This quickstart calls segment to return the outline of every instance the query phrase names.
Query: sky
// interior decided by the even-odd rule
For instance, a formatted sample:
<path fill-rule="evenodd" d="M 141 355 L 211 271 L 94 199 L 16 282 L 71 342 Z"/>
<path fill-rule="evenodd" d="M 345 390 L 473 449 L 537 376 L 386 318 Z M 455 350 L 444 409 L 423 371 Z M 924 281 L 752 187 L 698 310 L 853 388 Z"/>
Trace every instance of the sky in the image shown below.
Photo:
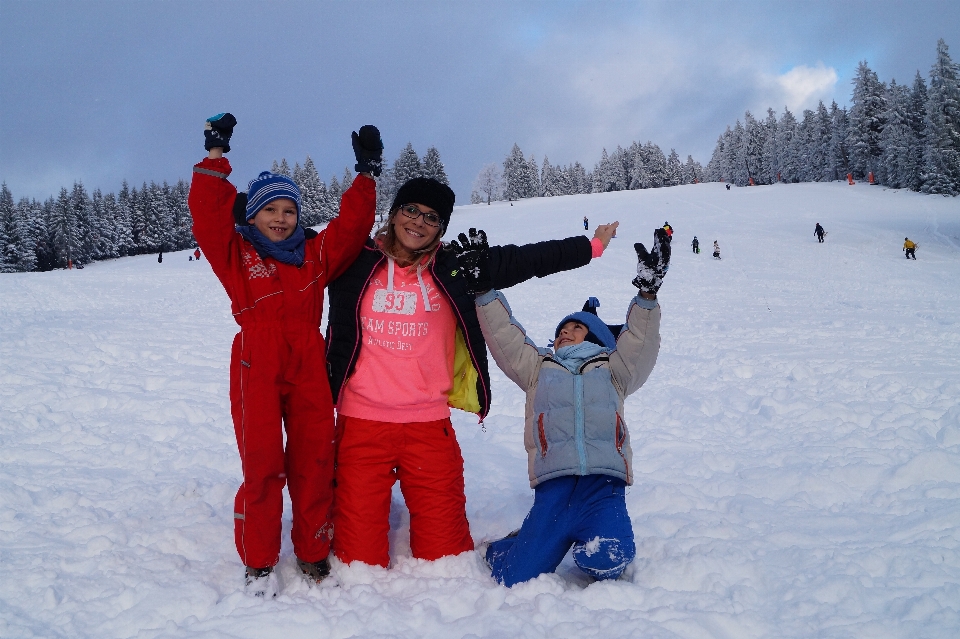
<path fill-rule="evenodd" d="M 606 150 L 649 140 L 706 164 L 719 134 L 748 110 L 762 117 L 768 107 L 798 113 L 822 100 L 848 106 L 856 64 L 865 59 L 883 81 L 912 82 L 917 69 L 926 77 L 933 62 L 937 40 L 944 38 L 960 62 L 960 1 L 739 2 L 698 1 L 646 2 L 558 1 L 413 2 L 91 1 L 0 0 L 0 178 L 15 196 L 45 199 L 79 180 L 91 191 L 117 192 L 125 179 L 132 185 L 190 178 L 191 166 L 204 156 L 202 126 L 206 117 L 228 110 L 239 120 L 231 145 L 232 181 L 240 187 L 282 157 L 292 165 L 311 156 L 325 182 L 354 164 L 349 132 L 369 123 L 379 126 L 390 163 L 409 141 L 421 157 L 431 145 L 438 148 L 459 203 L 468 203 L 474 180 L 485 163 L 501 163 L 516 142 L 527 156 L 561 165 L 579 161 L 589 170 Z"/>

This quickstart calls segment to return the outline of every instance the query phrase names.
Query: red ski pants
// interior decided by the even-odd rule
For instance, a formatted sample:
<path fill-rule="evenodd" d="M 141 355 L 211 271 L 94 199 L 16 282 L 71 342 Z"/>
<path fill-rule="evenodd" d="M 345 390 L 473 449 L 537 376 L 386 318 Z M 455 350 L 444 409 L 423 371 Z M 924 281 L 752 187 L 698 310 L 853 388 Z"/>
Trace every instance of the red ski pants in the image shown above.
<path fill-rule="evenodd" d="M 282 488 L 287 484 L 293 509 L 292 539 L 296 557 L 313 563 L 328 556 L 333 532 L 331 519 L 334 446 L 334 423 L 331 393 L 323 364 L 325 360 L 324 345 L 317 327 L 272 325 L 268 330 L 244 328 L 234 339 L 231 366 L 231 409 L 243 472 L 243 482 L 236 495 L 234 512 L 236 548 L 244 565 L 259 568 L 276 565 L 281 547 Z M 285 450 L 283 438 L 284 427 L 287 437 Z"/>
<path fill-rule="evenodd" d="M 389 562 L 389 520 L 392 486 L 398 479 L 410 516 L 410 544 L 413 557 L 430 560 L 474 549 L 466 516 L 462 454 L 449 418 L 430 422 L 396 423 L 379 422 L 339 415 L 334 513 L 335 530 L 334 553 L 343 562 L 361 561 L 368 564 L 386 566 Z"/>

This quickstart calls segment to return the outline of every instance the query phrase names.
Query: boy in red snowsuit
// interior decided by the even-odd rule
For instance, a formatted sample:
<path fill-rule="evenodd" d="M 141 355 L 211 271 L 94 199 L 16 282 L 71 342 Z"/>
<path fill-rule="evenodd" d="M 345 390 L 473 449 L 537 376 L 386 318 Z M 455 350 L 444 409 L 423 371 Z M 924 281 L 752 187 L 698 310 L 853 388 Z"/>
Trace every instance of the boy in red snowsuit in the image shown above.
<path fill-rule="evenodd" d="M 243 481 L 234 500 L 235 545 L 246 568 L 246 585 L 257 596 L 276 595 L 277 582 L 272 570 L 279 559 L 281 543 L 282 488 L 288 484 L 293 512 L 292 541 L 299 566 L 306 578 L 318 581 L 329 573 L 328 557 L 333 531 L 331 520 L 334 447 L 334 423 L 331 393 L 325 369 L 325 344 L 320 332 L 324 287 L 356 259 L 373 225 L 376 197 L 373 174 L 379 174 L 382 148 L 378 129 L 368 125 L 352 135 L 360 174 L 342 197 L 340 215 L 320 232 L 300 227 L 300 192 L 294 182 L 285 176 L 264 172 L 251 182 L 245 199 L 227 179 L 232 169 L 223 153 L 230 151 L 229 142 L 236 119 L 228 113 L 208 119 L 205 134 L 208 157 L 195 166 L 189 199 L 194 235 L 231 300 L 233 317 L 241 327 L 233 342 L 230 367 L 231 411 L 242 465 Z M 245 205 L 247 225 L 235 225 L 234 208 Z M 286 429 L 287 441 L 284 449 L 282 427 Z"/>

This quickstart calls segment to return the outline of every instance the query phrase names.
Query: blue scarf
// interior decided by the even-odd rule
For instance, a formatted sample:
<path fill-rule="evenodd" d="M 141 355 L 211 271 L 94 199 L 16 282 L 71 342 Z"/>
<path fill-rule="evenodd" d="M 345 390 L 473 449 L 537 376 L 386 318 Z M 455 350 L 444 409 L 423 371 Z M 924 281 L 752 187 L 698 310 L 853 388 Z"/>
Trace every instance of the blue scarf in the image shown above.
<path fill-rule="evenodd" d="M 608 353 L 612 350 L 590 342 L 585 341 L 578 344 L 562 347 L 555 352 L 553 359 L 557 361 L 572 373 L 578 374 L 580 366 L 585 362 L 593 358 L 602 353 Z"/>
<path fill-rule="evenodd" d="M 305 253 L 305 234 L 303 228 L 298 225 L 292 235 L 287 239 L 277 242 L 271 241 L 266 237 L 253 225 L 247 226 L 237 226 L 235 230 L 252 243 L 261 259 L 271 257 L 281 262 L 299 267 L 303 264 Z"/>

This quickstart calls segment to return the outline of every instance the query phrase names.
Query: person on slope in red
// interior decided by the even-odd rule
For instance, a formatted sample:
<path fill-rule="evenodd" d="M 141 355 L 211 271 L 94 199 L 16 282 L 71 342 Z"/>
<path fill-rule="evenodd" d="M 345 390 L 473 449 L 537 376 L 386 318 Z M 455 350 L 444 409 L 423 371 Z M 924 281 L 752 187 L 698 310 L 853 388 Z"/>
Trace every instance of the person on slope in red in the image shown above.
<path fill-rule="evenodd" d="M 235 545 L 246 568 L 246 590 L 258 596 L 276 596 L 277 581 L 272 569 L 278 563 L 281 545 L 282 488 L 287 484 L 293 509 L 292 541 L 297 563 L 307 580 L 319 581 L 329 574 L 328 557 L 333 530 L 331 515 L 333 494 L 334 424 L 331 395 L 325 371 L 314 364 L 325 360 L 325 343 L 320 331 L 324 286 L 353 263 L 372 229 L 376 200 L 374 176 L 380 172 L 383 148 L 378 129 L 369 125 L 352 134 L 359 175 L 342 197 L 340 213 L 322 232 L 300 227 L 301 194 L 290 178 L 265 171 L 251 181 L 245 198 L 227 179 L 232 170 L 226 157 L 236 118 L 226 112 L 206 120 L 205 144 L 209 157 L 195 165 L 188 203 L 194 223 L 193 233 L 231 300 L 233 316 L 241 328 L 233 342 L 230 367 L 231 411 L 242 465 L 243 481 L 234 500 Z M 234 205 L 245 210 L 247 225 L 235 224 Z"/>
<path fill-rule="evenodd" d="M 615 232 L 618 223 L 599 225 L 593 240 L 580 236 L 525 245 L 489 246 L 482 230 L 459 235 L 460 243 L 440 244 L 451 218 L 456 196 L 449 187 L 431 178 L 415 178 L 402 185 L 392 203 L 388 219 L 344 274 L 330 283 L 327 364 L 337 409 L 337 451 L 333 549 L 338 560 L 388 567 L 391 489 L 398 480 L 410 514 L 410 546 L 413 557 L 428 560 L 475 550 L 466 514 L 462 455 L 450 417 L 452 407 L 486 417 L 491 399 L 487 357 L 467 270 L 496 288 L 506 288 L 524 281 L 583 266 L 601 254 Z"/>
<path fill-rule="evenodd" d="M 200 261 L 201 256 L 201 252 L 199 248 L 200 247 L 196 247 L 193 256 L 196 261 Z"/>

